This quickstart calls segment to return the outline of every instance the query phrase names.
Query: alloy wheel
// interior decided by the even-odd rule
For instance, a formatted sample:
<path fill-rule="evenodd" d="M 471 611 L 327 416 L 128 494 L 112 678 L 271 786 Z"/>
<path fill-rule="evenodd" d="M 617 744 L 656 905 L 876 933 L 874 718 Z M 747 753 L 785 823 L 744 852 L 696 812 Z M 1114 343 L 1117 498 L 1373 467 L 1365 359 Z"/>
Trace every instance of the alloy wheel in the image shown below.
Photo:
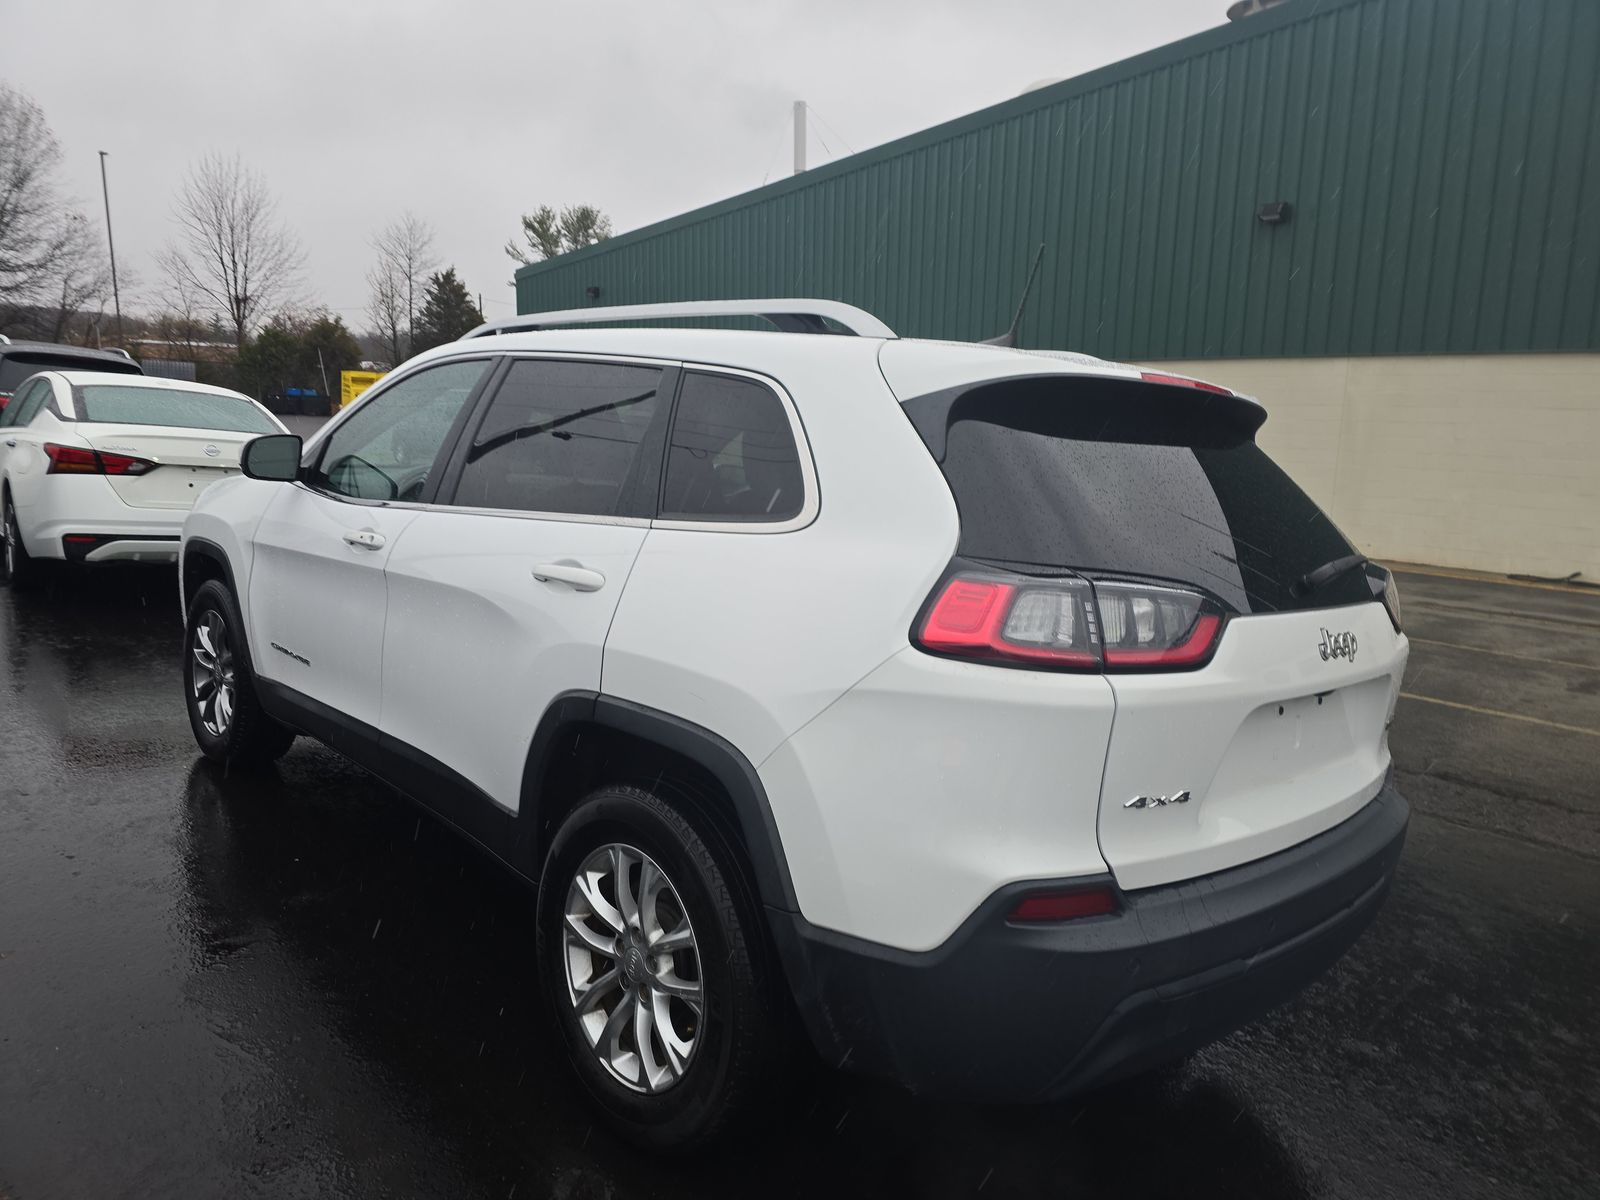
<path fill-rule="evenodd" d="M 681 1081 L 694 1056 L 703 1026 L 704 997 L 698 945 L 687 913 L 670 879 L 650 857 L 632 846 L 615 843 L 596 848 L 581 864 L 569 885 L 563 920 L 567 994 L 587 1042 L 609 1074 L 631 1090 L 654 1095 Z"/>
<path fill-rule="evenodd" d="M 235 697 L 235 678 L 234 659 L 229 642 L 226 623 L 216 610 L 207 610 L 196 623 L 191 648 L 194 661 L 191 673 L 193 699 L 203 725 L 213 736 L 224 737 L 232 723 Z"/>

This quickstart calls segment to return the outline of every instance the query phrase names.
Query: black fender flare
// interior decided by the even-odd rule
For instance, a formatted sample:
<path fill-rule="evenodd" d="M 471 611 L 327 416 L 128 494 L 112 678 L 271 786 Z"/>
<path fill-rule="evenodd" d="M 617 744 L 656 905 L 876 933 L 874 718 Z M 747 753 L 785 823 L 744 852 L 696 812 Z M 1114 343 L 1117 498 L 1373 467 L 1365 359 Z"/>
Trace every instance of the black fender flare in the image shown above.
<path fill-rule="evenodd" d="M 561 738 L 576 726 L 602 728 L 654 743 L 691 761 L 710 774 L 729 796 L 744 842 L 760 900 L 767 907 L 796 913 L 799 907 L 780 837 L 763 784 L 754 766 L 732 743 L 706 728 L 654 708 L 595 692 L 573 691 L 558 695 L 546 710 L 534 734 L 524 770 L 518 824 L 522 830 L 518 858 L 537 872 L 545 848 L 540 811 L 540 784 L 550 768 Z"/>
<path fill-rule="evenodd" d="M 187 598 L 185 582 L 187 565 L 191 555 L 205 558 L 214 562 L 222 569 L 228 586 L 235 598 L 235 602 L 242 605 L 243 599 L 237 586 L 230 559 L 221 546 L 207 538 L 193 537 L 183 543 L 180 552 L 179 573 L 180 595 L 184 602 L 185 618 L 187 614 Z"/>

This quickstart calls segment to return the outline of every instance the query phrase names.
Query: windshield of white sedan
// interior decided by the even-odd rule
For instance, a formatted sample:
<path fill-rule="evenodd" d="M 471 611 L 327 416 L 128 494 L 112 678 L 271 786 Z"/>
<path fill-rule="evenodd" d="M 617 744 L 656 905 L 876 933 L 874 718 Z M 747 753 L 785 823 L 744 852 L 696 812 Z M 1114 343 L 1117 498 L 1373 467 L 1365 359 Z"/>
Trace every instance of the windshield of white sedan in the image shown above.
<path fill-rule="evenodd" d="M 269 434 L 282 432 L 266 415 L 243 399 L 223 395 L 172 389 L 107 385 L 87 385 L 75 388 L 82 419 L 89 422 L 173 427 Z"/>

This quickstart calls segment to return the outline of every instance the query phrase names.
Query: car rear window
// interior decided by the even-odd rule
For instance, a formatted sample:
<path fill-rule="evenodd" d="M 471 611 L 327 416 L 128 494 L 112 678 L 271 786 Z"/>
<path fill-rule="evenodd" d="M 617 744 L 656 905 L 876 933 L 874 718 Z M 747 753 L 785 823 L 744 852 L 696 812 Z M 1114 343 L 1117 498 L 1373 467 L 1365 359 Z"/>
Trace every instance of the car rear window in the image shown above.
<path fill-rule="evenodd" d="M 46 352 L 20 352 L 0 356 L 0 392 L 10 394 L 28 377 L 42 370 L 96 370 L 117 373 L 140 374 L 139 366 L 130 361 L 120 363 L 67 353 L 57 354 Z"/>
<path fill-rule="evenodd" d="M 959 552 L 965 557 L 1019 566 L 1166 580 L 1207 590 L 1238 613 L 1265 612 L 1363 602 L 1374 597 L 1360 570 L 1338 577 L 1307 597 L 1296 595 L 1295 583 L 1318 566 L 1354 553 L 1350 544 L 1326 515 L 1253 440 L 1260 412 L 1237 398 L 1129 381 L 1047 377 L 1010 381 L 909 401 L 905 409 L 934 453 L 957 501 L 961 523 Z"/>
<path fill-rule="evenodd" d="M 218 394 L 152 387 L 94 384 L 78 386 L 75 390 L 82 419 L 91 422 L 220 430 L 264 434 L 282 432 L 268 416 L 244 399 Z"/>

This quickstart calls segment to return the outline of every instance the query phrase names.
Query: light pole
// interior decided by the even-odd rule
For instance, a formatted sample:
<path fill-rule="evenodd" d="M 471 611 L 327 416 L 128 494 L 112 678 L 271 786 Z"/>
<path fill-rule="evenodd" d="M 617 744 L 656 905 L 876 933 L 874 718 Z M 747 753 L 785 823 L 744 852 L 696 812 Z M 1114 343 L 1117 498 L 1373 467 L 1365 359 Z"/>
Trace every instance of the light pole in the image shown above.
<path fill-rule="evenodd" d="M 115 259 L 114 242 L 112 231 L 106 168 L 107 151 L 99 151 L 108 240 L 108 247 L 110 260 L 115 308 L 117 320 L 117 335 L 119 344 L 125 342 L 120 304 L 120 297 Z"/>

